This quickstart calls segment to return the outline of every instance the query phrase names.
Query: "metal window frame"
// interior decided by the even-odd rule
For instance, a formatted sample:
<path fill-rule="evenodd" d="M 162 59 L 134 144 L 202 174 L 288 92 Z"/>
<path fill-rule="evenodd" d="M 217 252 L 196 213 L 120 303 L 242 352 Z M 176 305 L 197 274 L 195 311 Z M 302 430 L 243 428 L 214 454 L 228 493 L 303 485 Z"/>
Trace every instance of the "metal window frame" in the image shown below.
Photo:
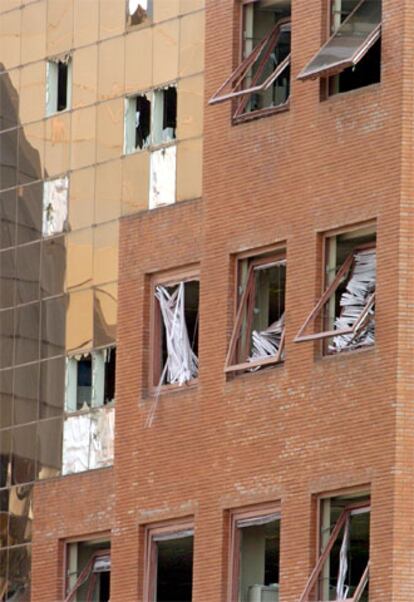
<path fill-rule="evenodd" d="M 251 519 L 265 518 L 267 516 L 275 516 L 274 520 L 281 520 L 281 503 L 265 503 L 255 506 L 242 509 L 237 509 L 230 511 L 230 525 L 229 548 L 229 563 L 228 596 L 229 602 L 238 602 L 239 598 L 240 580 L 240 530 L 248 527 L 238 525 L 238 521 L 244 521 Z"/>
<path fill-rule="evenodd" d="M 285 252 L 275 250 L 273 256 L 250 258 L 250 263 L 246 279 L 246 286 L 240 299 L 230 340 L 227 354 L 225 362 L 225 373 L 230 373 L 275 364 L 281 362 L 285 344 L 285 327 L 283 330 L 279 350 L 275 356 L 250 362 L 246 361 L 239 363 L 235 362 L 235 358 L 237 350 L 237 345 L 243 323 L 243 314 L 246 309 L 248 319 L 247 330 L 251 332 L 251 324 L 253 316 L 253 307 L 255 288 L 254 274 L 256 270 L 283 264 L 287 264 Z M 241 260 L 245 259 L 249 260 L 249 257 L 239 257 L 237 263 L 237 267 Z"/>
<path fill-rule="evenodd" d="M 105 556 L 110 556 L 111 554 L 110 549 L 106 549 L 104 550 L 100 550 L 91 555 L 91 556 L 84 568 L 83 568 L 70 592 L 65 596 L 64 602 L 73 602 L 78 590 L 89 578 L 92 573 L 92 578 L 89 584 L 86 598 L 86 602 L 93 602 L 93 594 L 97 579 L 97 573 L 93 573 L 93 569 L 95 560 L 100 557 Z"/>
<path fill-rule="evenodd" d="M 253 50 L 236 68 L 212 96 L 208 102 L 209 105 L 217 104 L 232 99 L 239 99 L 233 117 L 234 118 L 240 117 L 243 112 L 248 101 L 248 95 L 256 92 L 265 91 L 277 80 L 290 65 L 291 61 L 291 53 L 286 57 L 261 84 L 257 83 L 263 72 L 274 48 L 284 27 L 291 25 L 291 17 L 280 19 L 271 30 Z M 254 64 L 257 60 L 260 60 L 257 70 L 252 80 L 252 84 L 248 88 L 240 89 L 248 71 Z M 277 107 L 269 107 L 273 109 L 279 108 L 286 105 L 286 101 Z M 230 86 L 230 91 L 226 91 Z"/>
<path fill-rule="evenodd" d="M 157 542 L 157 537 L 164 536 L 169 536 L 172 540 L 176 534 L 178 540 L 183 532 L 192 532 L 193 540 L 194 545 L 194 521 L 189 518 L 180 520 L 170 521 L 166 523 L 154 525 L 150 525 L 145 528 L 144 557 L 144 569 L 143 592 L 143 598 L 144 602 L 154 602 L 155 598 L 156 589 L 158 561 L 157 548 L 157 544 L 161 537 Z"/>
<path fill-rule="evenodd" d="M 309 79 L 316 79 L 322 77 L 328 77 L 340 74 L 346 69 L 357 65 L 371 48 L 381 37 L 382 21 L 376 27 L 364 40 L 358 47 L 349 59 L 335 62 L 328 67 L 324 67 L 307 71 L 307 68 L 324 49 L 330 44 L 332 40 L 338 36 L 339 29 L 333 33 L 314 55 L 297 77 L 298 80 L 305 81 Z M 354 14 L 367 0 L 360 0 L 353 10 L 343 22 L 341 26 L 345 24 L 352 18 Z"/>
<path fill-rule="evenodd" d="M 316 586 L 322 570 L 343 527 L 346 521 L 352 514 L 361 513 L 370 513 L 371 509 L 370 501 L 363 503 L 359 503 L 349 504 L 341 513 L 330 536 L 323 552 L 319 557 L 309 577 L 304 590 L 298 602 L 313 602 L 309 598 Z M 355 591 L 353 597 L 340 600 L 336 598 L 334 602 L 359 602 L 367 584 L 369 579 L 369 573 L 370 561 L 368 560 L 367 564 Z M 325 602 L 321 600 L 317 602 Z"/>
<path fill-rule="evenodd" d="M 365 250 L 376 249 L 376 244 L 368 243 L 365 245 L 359 245 L 349 254 L 339 269 L 333 281 L 325 290 L 299 330 L 293 342 L 311 341 L 325 339 L 333 336 L 351 334 L 356 336 L 359 330 L 364 326 L 370 310 L 375 304 L 376 291 L 369 297 L 363 310 L 353 326 L 348 328 L 343 329 L 323 331 L 311 334 L 304 334 L 309 324 L 314 321 L 319 315 L 324 306 L 331 298 L 341 283 L 343 279 L 350 275 L 355 261 L 354 254 Z"/>

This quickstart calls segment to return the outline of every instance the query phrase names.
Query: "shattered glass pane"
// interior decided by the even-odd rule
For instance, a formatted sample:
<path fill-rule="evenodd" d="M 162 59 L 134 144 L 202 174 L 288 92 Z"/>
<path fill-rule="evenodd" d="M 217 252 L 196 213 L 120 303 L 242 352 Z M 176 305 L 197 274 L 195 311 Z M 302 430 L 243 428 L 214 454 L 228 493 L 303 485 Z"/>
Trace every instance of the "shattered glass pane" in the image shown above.
<path fill-rule="evenodd" d="M 68 201 L 68 176 L 44 182 L 43 207 L 43 222 L 42 231 L 44 236 L 49 236 L 63 232 L 66 227 L 68 212 L 67 199 Z"/>

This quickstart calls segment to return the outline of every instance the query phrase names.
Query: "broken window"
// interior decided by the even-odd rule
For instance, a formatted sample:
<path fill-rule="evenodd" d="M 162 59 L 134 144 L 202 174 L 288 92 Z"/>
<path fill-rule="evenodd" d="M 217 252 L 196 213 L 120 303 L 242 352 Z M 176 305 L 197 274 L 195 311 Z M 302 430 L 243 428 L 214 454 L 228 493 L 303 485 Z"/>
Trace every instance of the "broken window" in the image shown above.
<path fill-rule="evenodd" d="M 115 395 L 115 384 L 116 350 L 115 346 L 73 356 L 67 357 L 66 408 L 66 412 L 74 412 L 84 410 L 93 407 L 100 407 L 114 401 Z"/>
<path fill-rule="evenodd" d="M 133 152 L 138 149 L 146 148 L 150 142 L 151 103 L 145 94 L 126 98 L 125 129 L 125 147 L 124 152 L 127 154 Z"/>
<path fill-rule="evenodd" d="M 46 112 L 48 116 L 65 110 L 70 108 L 71 100 L 71 89 L 72 67 L 72 63 L 70 55 L 54 59 L 50 59 L 47 61 L 46 84 Z"/>
<path fill-rule="evenodd" d="M 375 341 L 375 300 L 376 278 L 376 241 L 375 226 L 325 237 L 325 277 L 326 289 L 304 323 L 295 339 L 296 342 L 320 339 L 325 341 L 324 352 L 332 354 L 373 345 Z M 306 334 L 307 327 L 316 322 L 317 332 Z"/>
<path fill-rule="evenodd" d="M 320 529 L 320 555 L 299 602 L 321 601 L 352 602 L 368 602 L 369 592 L 370 497 L 363 494 L 357 495 L 353 494 L 322 499 L 320 511 L 321 522 Z"/>
<path fill-rule="evenodd" d="M 155 288 L 154 345 L 154 371 L 153 386 L 170 385 L 182 385 L 198 377 L 199 286 L 199 281 L 195 279 L 190 279 L 174 284 L 157 284 Z"/>
<path fill-rule="evenodd" d="M 290 90 L 291 14 L 291 0 L 243 0 L 243 37 L 241 41 L 242 53 L 242 59 L 239 65 L 214 94 L 208 103 L 213 104 L 232 99 L 236 99 L 234 117 L 240 119 L 251 113 L 259 111 L 265 111 L 286 105 L 289 98 Z"/>
<path fill-rule="evenodd" d="M 380 81 L 381 71 L 381 0 L 331 0 L 331 24 L 332 34 L 330 38 L 303 70 L 297 78 L 304 80 L 320 77 L 329 78 L 328 87 L 330 94 L 347 91 L 375 83 Z"/>
<path fill-rule="evenodd" d="M 150 164 L 150 185 L 149 208 L 152 209 L 168 205 L 175 203 L 176 191 L 176 145 L 159 149 L 151 153 Z"/>
<path fill-rule="evenodd" d="M 68 177 L 64 176 L 56 179 L 45 181 L 43 185 L 43 211 L 42 230 L 43 236 L 50 236 L 61 233 L 66 229 L 68 214 Z"/>
<path fill-rule="evenodd" d="M 145 599 L 152 602 L 192 602 L 193 552 L 193 532 L 192 525 L 178 529 L 169 528 L 149 529 L 147 536 L 147 580 L 145 586 L 146 593 Z"/>
<path fill-rule="evenodd" d="M 147 22 L 152 19 L 153 9 L 153 0 L 127 0 L 127 24 L 131 26 L 139 25 Z"/>
<path fill-rule="evenodd" d="M 66 585 L 66 593 L 65 602 L 109 602 L 110 596 L 110 576 L 111 566 L 110 545 L 109 541 L 87 541 L 83 542 L 75 542 L 67 544 L 66 553 L 67 564 Z"/>
<path fill-rule="evenodd" d="M 263 513 L 252 511 L 234 514 L 232 518 L 232 563 L 231 600 L 237 600 L 241 602 L 279 602 L 279 564 L 280 542 L 280 513 L 274 510 Z"/>
<path fill-rule="evenodd" d="M 238 260 L 238 308 L 227 356 L 225 371 L 230 372 L 246 370 L 256 370 L 264 366 L 273 364 L 283 360 L 284 354 L 285 289 L 286 285 L 286 261 L 283 252 L 272 252 Z"/>
<path fill-rule="evenodd" d="M 154 91 L 154 109 L 153 122 L 152 143 L 156 145 L 174 140 L 176 136 L 177 104 L 177 90 L 175 86 L 170 86 L 164 89 L 159 89 Z"/>

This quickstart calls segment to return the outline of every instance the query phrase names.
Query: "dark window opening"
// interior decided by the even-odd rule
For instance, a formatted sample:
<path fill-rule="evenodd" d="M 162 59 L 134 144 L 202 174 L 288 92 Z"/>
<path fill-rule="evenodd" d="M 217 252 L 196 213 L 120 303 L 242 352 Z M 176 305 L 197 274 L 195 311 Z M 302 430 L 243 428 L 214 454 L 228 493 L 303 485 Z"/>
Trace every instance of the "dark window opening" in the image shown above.
<path fill-rule="evenodd" d="M 355 67 L 350 67 L 337 76 L 331 77 L 329 81 L 329 90 L 330 94 L 342 93 L 380 82 L 381 80 L 381 40 L 380 38 Z"/>
<path fill-rule="evenodd" d="M 81 410 L 85 404 L 90 407 L 92 402 L 92 356 L 89 354 L 77 360 L 77 396 L 76 409 Z"/>
<path fill-rule="evenodd" d="M 139 148 L 141 149 L 149 143 L 151 116 L 151 103 L 146 96 L 136 96 L 135 119 L 135 148 Z"/>
<path fill-rule="evenodd" d="M 239 296 L 238 309 L 230 342 L 226 365 L 226 372 L 257 369 L 268 364 L 273 364 L 283 359 L 286 274 L 286 262 L 282 254 L 271 253 L 240 260 L 238 264 L 238 290 Z"/>
<path fill-rule="evenodd" d="M 160 341 L 155 340 L 155 351 L 158 356 L 154 376 L 154 384 L 181 384 L 197 377 L 198 371 L 199 296 L 199 281 L 191 280 L 172 286 L 158 286 L 156 291 L 157 305 L 157 321 L 160 326 Z"/>
<path fill-rule="evenodd" d="M 243 2 L 242 61 L 236 69 L 220 87 L 210 100 L 210 105 L 232 99 L 236 99 L 234 118 L 241 118 L 246 114 L 266 109 L 270 109 L 285 105 L 289 99 L 290 89 L 291 13 L 291 0 L 257 0 L 253 2 Z"/>
<path fill-rule="evenodd" d="M 105 358 L 105 362 L 104 389 L 104 404 L 109 403 L 115 399 L 115 388 L 116 366 L 116 348 L 114 347 L 106 350 Z"/>
<path fill-rule="evenodd" d="M 177 91 L 176 87 L 169 87 L 163 91 L 163 130 L 167 129 L 171 130 L 170 135 L 171 139 L 176 137 L 176 129 L 177 107 Z"/>
<path fill-rule="evenodd" d="M 152 19 L 153 11 L 153 0 L 127 0 L 127 23 L 131 26 L 139 25 L 148 22 Z"/>
<path fill-rule="evenodd" d="M 57 82 L 57 112 L 62 111 L 67 108 L 68 80 L 68 63 L 59 61 L 57 64 L 58 73 Z"/>
<path fill-rule="evenodd" d="M 157 560 L 156 571 L 156 591 L 155 602 L 191 602 L 192 598 L 193 554 L 193 536 L 188 536 L 177 539 L 170 539 L 166 541 L 156 541 L 154 545 L 156 545 Z"/>

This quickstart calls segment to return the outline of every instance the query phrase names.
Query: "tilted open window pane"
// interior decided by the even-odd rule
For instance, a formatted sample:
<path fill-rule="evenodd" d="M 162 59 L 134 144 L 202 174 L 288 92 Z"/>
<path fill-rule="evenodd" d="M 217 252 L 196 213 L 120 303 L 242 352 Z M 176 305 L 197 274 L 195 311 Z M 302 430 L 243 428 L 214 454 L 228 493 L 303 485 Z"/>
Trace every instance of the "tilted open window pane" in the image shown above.
<path fill-rule="evenodd" d="M 369 602 L 369 557 L 370 503 L 369 496 L 362 495 L 358 496 L 341 496 L 321 500 L 321 527 L 320 536 L 321 548 L 319 558 L 308 580 L 305 590 L 300 598 L 300 602 L 325 602 L 329 601 L 342 602 Z"/>
<path fill-rule="evenodd" d="M 325 250 L 326 262 L 326 289 L 304 323 L 295 339 L 296 342 L 320 339 L 326 339 L 325 353 L 335 353 L 357 349 L 374 344 L 375 340 L 375 311 L 376 265 L 375 231 L 371 228 L 366 230 L 354 231 L 327 238 Z M 318 331 L 312 334 L 306 334 L 307 327 L 314 322 L 318 323 Z"/>
<path fill-rule="evenodd" d="M 338 74 L 347 68 L 356 66 L 380 38 L 381 34 L 381 0 L 361 0 L 347 18 L 341 23 L 328 41 L 318 52 L 298 76 L 302 80 Z"/>
<path fill-rule="evenodd" d="M 280 255 L 266 254 L 262 256 L 247 259 L 239 261 L 239 287 L 240 301 L 231 339 L 225 368 L 226 372 L 258 369 L 262 366 L 283 360 L 286 269 L 286 260 Z"/>
<path fill-rule="evenodd" d="M 76 542 L 67 544 L 66 556 L 67 558 L 66 595 L 65 602 L 109 602 L 110 592 L 110 575 L 111 567 L 110 544 L 108 541 L 102 542 L 87 541 L 85 542 Z"/>
<path fill-rule="evenodd" d="M 243 60 L 235 70 L 224 82 L 210 100 L 210 104 L 222 102 L 237 97 L 237 104 L 234 116 L 239 118 L 242 114 L 284 105 L 289 98 L 290 86 L 290 56 L 291 36 L 290 13 L 290 0 L 259 0 L 247 3 L 243 6 Z"/>

